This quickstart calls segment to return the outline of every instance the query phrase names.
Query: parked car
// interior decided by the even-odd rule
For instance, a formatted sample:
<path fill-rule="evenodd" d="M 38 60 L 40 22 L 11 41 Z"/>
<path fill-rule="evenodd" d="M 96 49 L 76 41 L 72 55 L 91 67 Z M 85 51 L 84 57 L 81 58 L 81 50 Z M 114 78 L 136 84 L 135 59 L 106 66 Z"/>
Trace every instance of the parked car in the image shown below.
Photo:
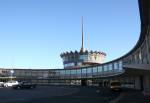
<path fill-rule="evenodd" d="M 121 91 L 122 90 L 121 85 L 121 83 L 117 81 L 113 81 L 111 82 L 110 83 L 110 89 L 114 91 Z"/>
<path fill-rule="evenodd" d="M 18 81 L 9 81 L 7 82 L 6 82 L 2 85 L 5 87 L 9 87 L 15 85 L 19 84 L 18 83 Z"/>
<path fill-rule="evenodd" d="M 27 89 L 36 88 L 36 84 L 24 81 L 25 82 L 20 82 L 19 84 L 15 85 L 14 84 L 12 88 L 15 89 Z"/>

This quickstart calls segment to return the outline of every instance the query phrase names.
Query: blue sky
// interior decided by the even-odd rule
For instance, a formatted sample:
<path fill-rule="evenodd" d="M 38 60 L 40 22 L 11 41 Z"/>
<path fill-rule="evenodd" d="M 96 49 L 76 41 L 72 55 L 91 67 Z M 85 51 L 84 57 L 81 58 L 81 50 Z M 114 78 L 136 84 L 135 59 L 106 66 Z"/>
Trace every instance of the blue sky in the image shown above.
<path fill-rule="evenodd" d="M 85 45 L 85 49 L 90 50 L 104 51 L 107 55 L 105 62 L 112 60 L 121 56 L 131 50 L 136 43 L 139 37 L 140 31 L 140 21 L 138 5 L 138 0 L 0 0 L 0 62 L 0 67 L 9 68 L 33 68 L 52 68 L 50 69 L 59 68 L 63 68 L 62 59 L 61 61 L 60 54 L 63 52 L 73 50 L 80 50 L 81 44 L 81 17 L 84 16 L 84 23 Z"/>

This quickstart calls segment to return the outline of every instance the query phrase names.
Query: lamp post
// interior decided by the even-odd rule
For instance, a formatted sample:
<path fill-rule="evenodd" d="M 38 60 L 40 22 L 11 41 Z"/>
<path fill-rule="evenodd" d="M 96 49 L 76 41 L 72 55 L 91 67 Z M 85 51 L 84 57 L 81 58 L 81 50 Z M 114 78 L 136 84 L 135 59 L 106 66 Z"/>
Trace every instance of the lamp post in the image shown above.
<path fill-rule="evenodd" d="M 12 78 L 14 71 L 15 70 L 12 70 L 10 71 L 11 75 L 11 80 L 12 82 Z"/>

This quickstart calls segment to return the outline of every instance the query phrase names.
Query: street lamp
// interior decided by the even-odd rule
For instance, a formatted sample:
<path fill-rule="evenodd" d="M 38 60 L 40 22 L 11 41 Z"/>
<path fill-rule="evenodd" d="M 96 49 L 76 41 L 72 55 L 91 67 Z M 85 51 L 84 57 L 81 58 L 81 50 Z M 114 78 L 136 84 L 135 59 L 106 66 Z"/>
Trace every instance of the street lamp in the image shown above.
<path fill-rule="evenodd" d="M 12 82 L 12 78 L 14 71 L 15 70 L 12 70 L 10 71 L 11 75 L 11 80 Z"/>

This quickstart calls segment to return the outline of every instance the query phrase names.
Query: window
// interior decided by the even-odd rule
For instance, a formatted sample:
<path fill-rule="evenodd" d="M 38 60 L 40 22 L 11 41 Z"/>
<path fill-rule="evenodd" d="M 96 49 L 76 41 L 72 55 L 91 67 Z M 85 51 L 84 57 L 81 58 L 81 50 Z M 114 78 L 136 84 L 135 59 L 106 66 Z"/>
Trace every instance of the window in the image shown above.
<path fill-rule="evenodd" d="M 59 76 L 60 73 L 59 70 L 55 70 L 55 76 Z"/>
<path fill-rule="evenodd" d="M 77 65 L 80 66 L 83 64 L 79 62 L 78 61 Z"/>
<path fill-rule="evenodd" d="M 76 70 L 71 70 L 71 74 L 76 74 Z"/>
<path fill-rule="evenodd" d="M 92 68 L 87 68 L 87 72 L 88 74 L 92 73 Z"/>
<path fill-rule="evenodd" d="M 86 69 L 82 69 L 82 74 L 86 74 Z"/>
<path fill-rule="evenodd" d="M 31 71 L 29 70 L 30 71 L 26 71 L 26 76 L 31 76 Z"/>
<path fill-rule="evenodd" d="M 81 69 L 77 69 L 76 71 L 78 79 L 79 78 L 81 77 Z"/>
<path fill-rule="evenodd" d="M 60 75 L 65 75 L 65 70 L 60 70 Z"/>
<path fill-rule="evenodd" d="M 48 78 L 48 71 L 43 71 L 43 75 L 42 75 L 44 78 Z M 41 71 L 40 71 L 41 72 Z M 59 71 L 60 72 L 60 71 Z M 41 75 L 41 74 L 40 74 Z"/>
<path fill-rule="evenodd" d="M 108 71 L 107 65 L 104 65 L 104 71 Z"/>
<path fill-rule="evenodd" d="M 88 59 L 88 55 L 80 55 L 80 60 L 82 60 L 87 61 Z"/>
<path fill-rule="evenodd" d="M 64 61 L 68 61 L 68 58 L 64 56 L 65 57 L 62 57 Z"/>
<path fill-rule="evenodd" d="M 118 63 L 116 61 L 114 64 L 114 69 L 118 69 Z"/>
<path fill-rule="evenodd" d="M 69 75 L 70 75 L 70 70 L 66 70 L 66 74 Z"/>
<path fill-rule="evenodd" d="M 122 61 L 119 61 L 119 69 L 122 69 Z"/>
<path fill-rule="evenodd" d="M 81 69 L 78 69 L 77 71 L 77 75 L 81 75 Z"/>
<path fill-rule="evenodd" d="M 98 73 L 101 72 L 102 72 L 102 66 L 98 66 Z"/>
<path fill-rule="evenodd" d="M 37 76 L 37 72 L 36 71 L 32 71 L 32 76 Z"/>
<path fill-rule="evenodd" d="M 76 66 L 75 65 L 74 63 L 68 63 L 63 65 L 65 66 L 64 67 Z"/>
<path fill-rule="evenodd" d="M 113 68 L 112 64 L 109 64 L 109 70 L 112 70 Z"/>
<path fill-rule="evenodd" d="M 93 73 L 97 73 L 97 67 L 93 67 Z"/>

